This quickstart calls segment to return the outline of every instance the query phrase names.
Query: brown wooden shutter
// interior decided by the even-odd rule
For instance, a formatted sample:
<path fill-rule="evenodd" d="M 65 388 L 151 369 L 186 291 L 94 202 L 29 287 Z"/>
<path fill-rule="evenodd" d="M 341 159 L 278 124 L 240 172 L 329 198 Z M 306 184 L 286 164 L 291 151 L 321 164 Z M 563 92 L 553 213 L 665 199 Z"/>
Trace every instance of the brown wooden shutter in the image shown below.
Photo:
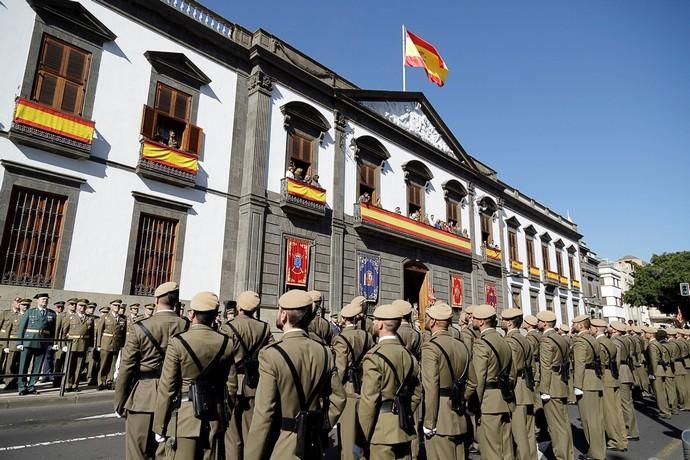
<path fill-rule="evenodd" d="M 153 139 L 155 135 L 156 121 L 156 111 L 152 108 L 146 105 L 143 106 L 141 129 L 140 134 L 146 138 Z"/>
<path fill-rule="evenodd" d="M 201 128 L 191 124 L 189 124 L 185 133 L 187 136 L 187 146 L 186 150 L 190 153 L 192 153 L 198 156 L 201 152 L 203 136 L 203 131 Z"/>

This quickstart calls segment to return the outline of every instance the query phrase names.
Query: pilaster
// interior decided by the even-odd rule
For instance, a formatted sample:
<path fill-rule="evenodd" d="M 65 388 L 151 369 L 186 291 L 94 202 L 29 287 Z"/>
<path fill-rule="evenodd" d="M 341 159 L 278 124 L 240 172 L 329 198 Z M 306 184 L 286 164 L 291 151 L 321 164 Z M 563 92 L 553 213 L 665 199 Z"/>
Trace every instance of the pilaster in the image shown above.
<path fill-rule="evenodd" d="M 508 295 L 508 279 L 507 275 L 508 271 L 506 267 L 508 267 L 508 246 L 505 239 L 505 227 L 506 225 L 504 217 L 504 202 L 503 198 L 499 198 L 498 203 L 498 207 L 496 214 L 499 226 L 499 232 L 501 255 L 501 261 L 502 259 L 500 274 L 501 272 L 501 281 L 503 292 L 503 308 L 508 308 L 508 303 L 507 297 Z M 499 306 L 501 305 L 497 305 L 497 310 L 500 314 Z"/>
<path fill-rule="evenodd" d="M 344 219 L 345 159 L 347 119 L 337 109 L 334 114 L 335 123 L 334 179 L 332 196 L 333 198 L 331 234 L 329 308 L 332 314 L 339 312 L 343 304 L 343 267 L 345 226 Z"/>
<path fill-rule="evenodd" d="M 475 188 L 474 184 L 470 182 L 468 185 L 468 193 L 467 198 L 469 210 L 469 233 L 471 241 L 472 259 L 472 264 L 470 276 L 471 280 L 471 294 L 472 304 L 477 304 L 478 281 L 477 272 L 481 266 L 477 254 L 477 239 L 475 223 Z"/>

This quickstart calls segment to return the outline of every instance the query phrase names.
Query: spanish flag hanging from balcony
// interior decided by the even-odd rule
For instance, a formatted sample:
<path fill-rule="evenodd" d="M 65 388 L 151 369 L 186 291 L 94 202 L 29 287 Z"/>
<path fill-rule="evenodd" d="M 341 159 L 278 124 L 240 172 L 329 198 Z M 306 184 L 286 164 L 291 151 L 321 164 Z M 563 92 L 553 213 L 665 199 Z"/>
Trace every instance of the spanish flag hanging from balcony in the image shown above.
<path fill-rule="evenodd" d="M 410 67 L 423 67 L 425 70 L 430 81 L 437 84 L 439 87 L 443 86 L 448 73 L 448 68 L 439 53 L 434 46 L 407 30 L 403 29 L 405 42 L 404 49 L 404 65 Z"/>

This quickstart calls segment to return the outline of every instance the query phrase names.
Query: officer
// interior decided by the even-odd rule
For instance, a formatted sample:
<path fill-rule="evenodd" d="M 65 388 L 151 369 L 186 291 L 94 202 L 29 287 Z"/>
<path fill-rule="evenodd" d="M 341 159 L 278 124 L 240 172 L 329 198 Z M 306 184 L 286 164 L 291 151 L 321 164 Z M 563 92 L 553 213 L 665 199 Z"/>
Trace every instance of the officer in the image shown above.
<path fill-rule="evenodd" d="M 144 306 L 144 315 L 143 319 L 147 319 L 153 316 L 154 311 L 156 307 L 154 303 L 149 303 Z"/>
<path fill-rule="evenodd" d="M 427 438 L 425 442 L 427 458 L 431 460 L 443 460 L 448 459 L 465 460 L 467 422 L 464 413 L 465 409 L 464 388 L 470 362 L 469 351 L 462 341 L 455 340 L 449 329 L 453 314 L 451 307 L 444 303 L 436 303 L 425 310 L 425 329 L 431 332 L 431 338 L 422 345 L 422 378 L 424 401 L 424 410 L 423 431 Z"/>
<path fill-rule="evenodd" d="M 127 325 L 125 342 L 129 335 L 133 330 L 133 324 L 143 318 L 139 314 L 140 303 L 129 304 L 129 315 L 126 316 Z"/>
<path fill-rule="evenodd" d="M 591 326 L 592 332 L 600 346 L 600 359 L 603 369 L 603 404 L 605 431 L 606 437 L 608 438 L 607 449 L 615 451 L 626 452 L 628 446 L 620 390 L 620 359 L 617 348 L 611 339 L 606 336 L 608 324 L 604 319 L 591 319 Z"/>
<path fill-rule="evenodd" d="M 574 459 L 572 433 L 566 405 L 568 394 L 568 378 L 569 370 L 567 342 L 561 337 L 555 329 L 556 315 L 551 311 L 540 311 L 537 315 L 538 327 L 542 334 L 539 351 L 540 359 L 540 384 L 539 391 L 555 457 L 559 460 L 570 460 Z"/>
<path fill-rule="evenodd" d="M 121 299 L 115 299 L 110 302 L 110 313 L 104 314 L 97 326 L 95 335 L 96 341 L 96 347 L 100 355 L 100 364 L 98 374 L 98 390 L 112 389 L 113 377 L 115 369 L 115 364 L 118 354 L 124 343 L 126 332 L 126 319 L 119 314 Z"/>
<path fill-rule="evenodd" d="M 19 326 L 17 335 L 20 340 L 17 349 L 21 351 L 19 374 L 25 374 L 29 373 L 29 366 L 33 359 L 33 363 L 30 373 L 34 374 L 28 380 L 24 377 L 19 378 L 19 395 L 36 394 L 35 386 L 45 360 L 47 350 L 53 346 L 49 341 L 21 341 L 25 339 L 50 339 L 55 337 L 55 331 L 57 316 L 55 312 L 47 308 L 49 297 L 48 293 L 40 293 L 33 298 L 37 300 L 37 308 L 31 308 L 22 316 Z"/>
<path fill-rule="evenodd" d="M 511 426 L 513 438 L 517 451 L 514 458 L 524 460 L 537 458 L 534 413 L 535 388 L 533 374 L 533 362 L 532 348 L 529 339 L 521 334 L 520 330 L 523 320 L 523 312 L 518 308 L 502 310 L 502 328 L 506 333 L 505 338 L 511 349 L 513 364 L 516 370 L 517 379 L 515 386 L 515 408 L 512 414 Z"/>
<path fill-rule="evenodd" d="M 413 310 L 412 306 L 409 302 L 402 300 L 396 300 L 391 304 L 395 307 L 401 310 L 402 318 L 401 324 L 397 332 L 401 342 L 406 349 L 414 355 L 417 360 L 421 357 L 421 348 L 422 338 L 420 332 L 412 327 L 411 320 Z"/>
<path fill-rule="evenodd" d="M 311 295 L 299 290 L 290 290 L 279 298 L 276 326 L 284 332 L 281 339 L 259 351 L 259 382 L 256 390 L 254 414 L 244 450 L 245 460 L 255 460 L 273 458 L 320 458 L 324 446 L 321 440 L 335 424 L 340 416 L 346 403 L 346 396 L 329 349 L 320 343 L 309 338 L 307 329 L 313 314 L 313 301 Z"/>
<path fill-rule="evenodd" d="M 324 310 L 322 304 L 322 294 L 318 291 L 313 290 L 308 292 L 313 300 L 313 317 L 312 321 L 309 325 L 308 331 L 313 338 L 317 337 L 321 339 L 325 344 L 330 346 L 333 335 L 328 321 L 324 317 Z"/>
<path fill-rule="evenodd" d="M 256 390 L 259 378 L 258 355 L 261 349 L 275 341 L 267 323 L 255 318 L 261 302 L 260 297 L 255 291 L 245 291 L 238 296 L 236 304 L 240 311 L 233 320 L 227 322 L 221 326 L 220 331 L 230 337 L 234 342 L 234 369 L 231 373 L 232 378 L 228 389 L 235 398 L 235 402 L 226 436 L 226 459 L 243 459 L 243 452 L 254 411 Z"/>
<path fill-rule="evenodd" d="M 496 311 L 491 305 L 478 305 L 473 308 L 472 327 L 480 332 L 479 339 L 475 342 L 465 396 L 467 400 L 475 393 L 479 399 L 481 416 L 478 422 L 477 435 L 481 455 L 486 458 L 499 459 L 514 459 L 511 431 L 510 415 L 515 406 L 514 387 L 516 380 L 516 370 L 512 362 L 511 348 L 495 329 L 497 324 Z"/>
<path fill-rule="evenodd" d="M 344 326 L 340 334 L 334 337 L 332 346 L 335 357 L 335 364 L 347 395 L 347 402 L 339 422 L 343 449 L 340 458 L 349 460 L 360 457 L 354 453 L 355 448 L 359 454 L 363 447 L 363 440 L 358 435 L 358 427 L 356 413 L 361 390 L 362 374 L 362 360 L 365 354 L 373 345 L 372 337 L 366 332 L 356 328 L 357 319 L 362 312 L 360 303 L 350 303 L 340 311 Z"/>
<path fill-rule="evenodd" d="M 612 342 L 616 345 L 620 366 L 619 372 L 620 380 L 620 393 L 622 409 L 624 421 L 627 431 L 627 439 L 639 440 L 639 431 L 633 401 L 632 389 L 634 384 L 633 371 L 634 368 L 632 355 L 634 351 L 634 346 L 630 338 L 626 333 L 629 328 L 624 322 L 614 321 L 610 323 L 609 330 Z"/>
<path fill-rule="evenodd" d="M 603 385 L 602 381 L 603 373 L 600 346 L 596 339 L 592 335 L 590 319 L 588 315 L 579 315 L 573 319 L 573 327 L 577 334 L 574 339 L 573 351 L 574 361 L 574 376 L 575 394 L 578 399 L 578 408 L 585 436 L 588 443 L 587 457 L 597 460 L 604 460 L 606 456 L 606 448 L 603 407 Z"/>
<path fill-rule="evenodd" d="M 8 348 L 8 350 L 10 346 L 7 340 L 9 337 L 9 330 L 14 318 L 19 310 L 19 303 L 22 299 L 19 297 L 15 297 L 11 303 L 11 308 L 8 310 L 0 310 L 0 370 L 4 369 L 7 361 L 6 360 L 9 354 L 2 351 L 3 349 Z M 16 343 L 11 344 L 12 349 L 16 349 Z"/>
<path fill-rule="evenodd" d="M 93 319 L 94 323 L 94 334 L 90 346 L 92 349 L 87 357 L 88 361 L 87 370 L 87 381 L 88 385 L 97 385 L 98 372 L 100 361 L 100 354 L 96 347 L 96 332 L 99 328 L 99 323 L 101 323 L 105 314 L 109 312 L 109 307 L 104 306 L 98 311 L 104 315 L 102 317 L 94 313 L 98 307 L 96 302 L 90 302 L 87 304 L 86 315 Z"/>
<path fill-rule="evenodd" d="M 114 410 L 121 417 L 126 417 L 126 460 L 154 458 L 157 446 L 152 428 L 152 424 L 154 415 L 158 381 L 160 377 L 166 350 L 172 337 L 187 330 L 187 322 L 176 314 L 173 309 L 179 298 L 179 286 L 174 282 L 166 282 L 157 287 L 154 293 L 155 305 L 156 313 L 149 318 L 134 322 L 122 352 L 119 374 L 115 387 Z"/>
<path fill-rule="evenodd" d="M 659 342 L 658 337 L 665 338 L 666 334 L 663 330 L 658 331 L 654 328 L 644 326 L 642 329 L 646 336 L 648 343 L 646 360 L 647 366 L 648 378 L 653 389 L 659 413 L 659 417 L 665 419 L 669 419 L 672 415 L 665 389 L 666 369 L 668 365 L 664 360 L 663 345 Z"/>
<path fill-rule="evenodd" d="M 66 304 L 67 309 L 63 311 L 57 310 L 56 334 L 55 338 L 63 340 L 65 339 L 65 329 L 67 328 L 69 321 L 69 316 L 76 312 L 76 306 L 77 298 L 71 298 L 66 301 L 61 303 Z M 58 342 L 54 345 L 55 351 L 55 372 L 64 372 L 66 375 L 68 370 L 65 367 L 66 361 L 65 359 L 66 355 L 62 350 L 66 344 L 66 342 Z M 53 381 L 53 387 L 59 387 L 63 376 L 54 376 Z M 61 302 L 57 302 L 55 305 L 59 304 Z"/>
<path fill-rule="evenodd" d="M 190 305 L 192 323 L 189 330 L 171 338 L 168 344 L 158 386 L 153 424 L 156 441 L 163 442 L 170 438 L 165 447 L 173 451 L 167 457 L 195 460 L 224 458 L 224 433 L 227 426 L 227 380 L 233 361 L 233 345 L 228 337 L 213 330 L 212 326 L 219 308 L 218 296 L 210 292 L 200 292 L 192 298 Z M 177 405 L 175 401 L 179 401 L 176 421 L 170 421 Z M 153 326 L 155 316 L 145 321 Z M 177 318 L 174 324 L 183 325 Z"/>
<path fill-rule="evenodd" d="M 67 376 L 66 391 L 79 392 L 79 381 L 84 365 L 86 355 L 91 351 L 91 346 L 94 329 L 94 320 L 85 313 L 88 302 L 86 298 L 77 300 L 76 313 L 70 314 L 66 321 L 67 323 L 64 329 L 64 336 L 72 341 L 72 347 L 68 358 L 69 366 L 67 370 Z M 66 353 L 68 350 L 68 346 L 64 345 L 61 350 Z"/>
<path fill-rule="evenodd" d="M 523 317 L 523 328 L 526 332 L 526 337 L 530 345 L 532 356 L 532 363 L 534 383 L 534 421 L 536 434 L 547 430 L 546 421 L 543 410 L 543 406 L 539 391 L 540 383 L 540 373 L 541 369 L 539 352 L 542 333 L 537 327 L 538 323 L 537 317 L 533 315 L 527 315 Z"/>
<path fill-rule="evenodd" d="M 374 310 L 373 334 L 378 342 L 367 353 L 363 361 L 362 389 L 357 413 L 367 444 L 367 458 L 376 459 L 411 459 L 411 441 L 416 438 L 416 430 L 414 414 L 421 400 L 421 385 L 419 381 L 419 371 L 417 359 L 402 345 L 398 333 L 401 323 L 403 310 L 393 305 L 381 305 Z"/>
<path fill-rule="evenodd" d="M 16 377 L 10 377 L 9 375 L 18 373 L 20 352 L 18 350 L 19 341 L 15 340 L 18 336 L 19 326 L 21 319 L 31 304 L 31 299 L 15 299 L 12 305 L 12 310 L 6 313 L 2 328 L 6 331 L 3 334 L 6 340 L 0 340 L 3 354 L 6 358 L 4 364 L 3 373 L 5 377 L 0 386 L 1 390 L 14 388 L 16 384 Z"/>

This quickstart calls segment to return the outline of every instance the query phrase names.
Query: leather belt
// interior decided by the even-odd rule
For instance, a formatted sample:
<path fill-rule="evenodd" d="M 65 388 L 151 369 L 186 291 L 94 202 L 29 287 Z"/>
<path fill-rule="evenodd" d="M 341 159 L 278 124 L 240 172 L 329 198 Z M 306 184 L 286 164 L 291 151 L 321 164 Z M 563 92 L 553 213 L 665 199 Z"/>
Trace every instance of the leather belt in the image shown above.
<path fill-rule="evenodd" d="M 151 371 L 140 371 L 139 374 L 138 379 L 140 380 L 144 380 L 159 379 L 161 374 L 160 371 L 153 371 L 149 370 Z"/>
<path fill-rule="evenodd" d="M 439 396 L 442 397 L 451 397 L 452 395 L 452 389 L 450 388 L 440 388 L 439 391 Z"/>
<path fill-rule="evenodd" d="M 0 329 L 0 332 L 4 333 L 7 332 L 5 329 Z"/>
<path fill-rule="evenodd" d="M 287 431 L 295 433 L 297 432 L 297 425 L 294 418 L 282 418 L 281 421 L 281 430 L 283 431 Z"/>
<path fill-rule="evenodd" d="M 27 328 L 25 331 L 25 332 L 32 333 L 46 333 L 50 331 L 46 329 L 31 329 Z"/>
<path fill-rule="evenodd" d="M 488 382 L 485 384 L 485 388 L 488 389 L 499 389 L 498 384 L 497 382 Z"/>
<path fill-rule="evenodd" d="M 585 364 L 585 369 L 595 370 L 596 368 L 597 367 L 593 364 L 587 364 L 586 366 Z"/>
<path fill-rule="evenodd" d="M 84 337 L 85 336 L 77 335 L 79 336 L 69 335 L 69 338 L 72 339 L 80 339 Z"/>

